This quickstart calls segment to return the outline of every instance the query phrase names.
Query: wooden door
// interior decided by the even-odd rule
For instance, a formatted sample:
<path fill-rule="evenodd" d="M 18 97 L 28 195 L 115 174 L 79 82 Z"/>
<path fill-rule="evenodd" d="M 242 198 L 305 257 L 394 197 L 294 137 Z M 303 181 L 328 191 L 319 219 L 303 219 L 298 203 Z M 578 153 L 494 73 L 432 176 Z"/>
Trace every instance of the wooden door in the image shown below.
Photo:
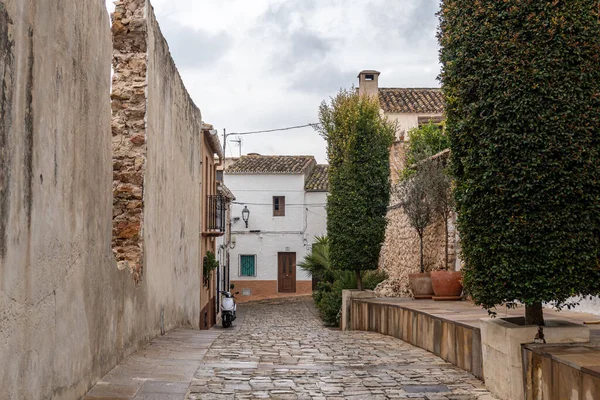
<path fill-rule="evenodd" d="M 283 293 L 296 293 L 296 253 L 283 252 L 278 254 L 278 292 Z"/>

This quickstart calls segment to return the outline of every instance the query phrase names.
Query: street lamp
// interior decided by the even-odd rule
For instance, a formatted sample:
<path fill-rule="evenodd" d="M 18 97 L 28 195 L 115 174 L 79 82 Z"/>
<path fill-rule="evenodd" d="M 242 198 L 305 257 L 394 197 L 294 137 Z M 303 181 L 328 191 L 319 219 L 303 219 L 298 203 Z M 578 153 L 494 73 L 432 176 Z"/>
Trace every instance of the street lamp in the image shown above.
<path fill-rule="evenodd" d="M 248 227 L 248 223 L 250 212 L 246 205 L 245 207 L 244 205 L 244 209 L 242 211 L 242 218 L 245 223 L 247 229 Z"/>

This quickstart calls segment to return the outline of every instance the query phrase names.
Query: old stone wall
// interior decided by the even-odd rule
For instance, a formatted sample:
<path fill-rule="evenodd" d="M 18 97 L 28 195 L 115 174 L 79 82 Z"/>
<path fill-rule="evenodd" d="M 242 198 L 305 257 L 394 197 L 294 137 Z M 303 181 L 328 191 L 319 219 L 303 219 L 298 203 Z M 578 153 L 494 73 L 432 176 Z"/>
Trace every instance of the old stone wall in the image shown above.
<path fill-rule="evenodd" d="M 397 199 L 392 199 L 387 215 L 388 224 L 386 231 L 385 239 L 380 256 L 380 263 L 379 267 L 387 272 L 389 278 L 377 287 L 376 291 L 379 295 L 389 297 L 406 297 L 411 296 L 408 280 L 408 274 L 420 272 L 420 241 L 417 233 L 410 225 L 408 218 L 401 207 L 397 206 Z M 424 261 L 426 272 L 443 268 L 445 264 L 445 231 L 443 219 L 438 218 L 425 230 L 424 241 Z M 448 240 L 449 244 L 449 268 L 453 270 L 456 259 L 456 237 L 454 223 L 454 215 L 449 220 Z"/>
<path fill-rule="evenodd" d="M 129 36 L 130 48 L 143 49 L 140 37 L 147 37 L 147 56 L 135 51 L 126 64 L 132 68 L 115 71 L 120 82 L 128 81 L 132 86 L 112 98 L 118 122 L 111 125 L 110 70 L 112 51 L 110 25 L 103 0 L 63 0 L 59 1 L 7 0 L 0 3 L 0 239 L 0 386 L 2 399 L 78 399 L 124 357 L 163 332 L 177 326 L 198 327 L 200 287 L 199 231 L 200 171 L 198 130 L 200 114 L 187 95 L 147 2 L 121 1 L 135 17 L 121 23 L 146 34 Z M 113 233 L 121 229 L 113 224 L 113 212 L 122 206 L 133 211 L 123 220 L 131 223 L 137 214 L 141 224 L 132 228 L 135 233 L 122 238 L 133 239 L 125 253 L 135 263 L 117 265 L 113 251 Z M 130 141 L 123 149 L 116 147 L 113 162 L 113 144 Z M 119 169 L 119 154 L 124 156 L 123 169 Z M 117 187 L 130 183 L 130 191 Z M 119 123 L 128 129 L 121 134 Z M 128 111 L 119 114 L 119 106 Z M 123 53 L 126 46 L 115 51 Z"/>
<path fill-rule="evenodd" d="M 137 283 L 141 282 L 143 271 L 144 182 L 147 158 L 146 133 L 148 46 L 148 26 L 145 14 L 146 7 L 145 0 L 131 0 L 118 3 L 114 12 L 112 28 L 114 49 L 113 56 L 113 87 L 111 95 L 113 116 L 112 120 L 113 168 L 113 250 L 120 269 L 128 268 Z"/>

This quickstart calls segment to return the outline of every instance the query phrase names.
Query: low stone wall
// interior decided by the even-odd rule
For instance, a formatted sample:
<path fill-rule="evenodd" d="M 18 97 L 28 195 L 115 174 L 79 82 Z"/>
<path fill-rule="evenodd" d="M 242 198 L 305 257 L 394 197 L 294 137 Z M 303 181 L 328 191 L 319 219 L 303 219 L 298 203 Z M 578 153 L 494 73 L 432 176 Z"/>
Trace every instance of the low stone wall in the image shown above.
<path fill-rule="evenodd" d="M 564 399 L 575 400 L 595 400 L 600 399 L 600 348 L 595 345 L 554 346 L 530 344 L 523 346 L 523 366 L 526 381 L 525 390 L 525 399 L 530 400 L 560 400 Z"/>
<path fill-rule="evenodd" d="M 481 332 L 478 328 L 434 316 L 396 304 L 385 304 L 376 300 L 360 299 L 353 299 L 351 306 L 351 325 L 353 330 L 371 331 L 392 336 L 431 352 L 452 364 L 471 373 L 479 379 L 483 379 L 483 366 L 481 340 Z"/>

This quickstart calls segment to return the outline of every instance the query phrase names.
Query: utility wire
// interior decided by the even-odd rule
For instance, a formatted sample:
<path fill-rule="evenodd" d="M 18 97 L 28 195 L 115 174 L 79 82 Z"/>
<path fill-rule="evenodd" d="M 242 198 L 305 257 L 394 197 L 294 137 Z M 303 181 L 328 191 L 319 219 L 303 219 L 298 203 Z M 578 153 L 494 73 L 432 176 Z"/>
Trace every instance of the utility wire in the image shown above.
<path fill-rule="evenodd" d="M 287 204 L 286 202 L 285 206 L 298 206 L 317 207 L 321 207 L 326 206 L 326 203 L 316 203 L 296 204 Z M 272 203 L 259 203 L 239 202 L 233 201 L 232 204 L 241 205 L 250 205 L 267 206 L 271 206 L 274 204 Z"/>
<path fill-rule="evenodd" d="M 308 127 L 316 128 L 315 127 L 320 125 L 320 123 L 310 123 L 308 124 L 302 125 L 289 127 L 281 128 L 266 130 L 255 131 L 243 132 L 235 132 L 227 133 L 227 136 L 234 135 L 248 135 L 252 134 L 265 133 L 290 130 Z"/>

